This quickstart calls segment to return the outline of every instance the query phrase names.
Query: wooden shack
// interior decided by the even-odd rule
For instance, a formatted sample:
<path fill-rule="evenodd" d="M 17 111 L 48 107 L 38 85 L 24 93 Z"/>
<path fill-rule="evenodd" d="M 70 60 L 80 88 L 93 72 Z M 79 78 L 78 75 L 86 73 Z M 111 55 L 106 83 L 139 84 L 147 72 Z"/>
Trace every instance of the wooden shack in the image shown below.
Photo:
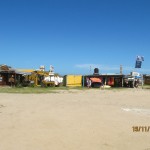
<path fill-rule="evenodd" d="M 0 86 L 12 85 L 10 83 L 10 79 L 13 75 L 14 80 L 14 84 L 17 84 L 18 82 L 21 83 L 23 81 L 24 77 L 23 78 L 23 73 L 16 70 L 9 66 L 5 65 L 0 65 Z"/>
<path fill-rule="evenodd" d="M 15 77 L 15 70 L 14 70 L 10 67 L 6 65 L 0 65 L 0 74 L 1 80 L 0 78 L 0 83 L 1 87 L 3 85 L 9 85 L 9 79 L 13 74 Z"/>
<path fill-rule="evenodd" d="M 145 75 L 143 76 L 144 80 L 144 84 L 150 85 L 150 75 Z"/>
<path fill-rule="evenodd" d="M 92 87 L 100 87 L 102 85 L 108 85 L 112 87 L 122 87 L 123 85 L 123 79 L 124 75 L 120 74 L 94 74 L 92 75 L 87 75 L 83 76 L 83 86 L 87 86 L 87 84 L 86 80 L 92 78 L 90 79 L 95 78 L 101 79 L 99 80 L 102 82 L 94 82 L 92 83 Z"/>

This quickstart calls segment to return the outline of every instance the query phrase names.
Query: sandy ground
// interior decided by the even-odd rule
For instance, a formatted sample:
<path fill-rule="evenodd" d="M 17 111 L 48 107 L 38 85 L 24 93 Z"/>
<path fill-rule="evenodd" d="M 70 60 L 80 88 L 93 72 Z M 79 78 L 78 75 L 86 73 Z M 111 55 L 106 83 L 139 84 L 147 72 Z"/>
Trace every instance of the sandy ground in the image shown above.
<path fill-rule="evenodd" d="M 148 90 L 137 89 L 113 90 L 95 90 L 92 89 L 84 91 L 77 90 L 67 91 L 60 91 L 59 93 L 43 94 L 0 94 L 0 150 L 150 150 L 150 132 L 133 132 L 133 126 L 150 126 L 150 91 Z"/>

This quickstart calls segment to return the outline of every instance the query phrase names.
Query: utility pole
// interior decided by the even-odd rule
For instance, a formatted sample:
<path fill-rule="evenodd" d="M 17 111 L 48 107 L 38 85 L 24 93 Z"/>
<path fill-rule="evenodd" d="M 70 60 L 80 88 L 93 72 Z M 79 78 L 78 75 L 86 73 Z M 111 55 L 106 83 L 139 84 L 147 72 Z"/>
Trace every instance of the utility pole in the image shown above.
<path fill-rule="evenodd" d="M 91 65 L 90 67 L 90 76 L 91 74 Z"/>
<path fill-rule="evenodd" d="M 123 69 L 121 64 L 120 66 L 120 73 L 122 76 L 123 73 Z"/>
<path fill-rule="evenodd" d="M 123 68 L 121 64 L 120 66 L 120 75 L 124 74 L 123 73 Z M 123 76 L 122 78 L 122 88 L 123 86 Z"/>

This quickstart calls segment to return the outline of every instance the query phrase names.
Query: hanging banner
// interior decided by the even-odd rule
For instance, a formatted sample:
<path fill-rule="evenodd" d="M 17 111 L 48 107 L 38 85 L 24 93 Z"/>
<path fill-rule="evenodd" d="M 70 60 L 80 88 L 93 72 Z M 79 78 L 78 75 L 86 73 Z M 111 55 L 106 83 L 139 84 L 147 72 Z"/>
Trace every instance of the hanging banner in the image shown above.
<path fill-rule="evenodd" d="M 136 61 L 144 61 L 144 57 L 142 56 L 137 56 Z"/>
<path fill-rule="evenodd" d="M 141 68 L 142 65 L 142 61 L 136 61 L 135 68 Z"/>
<path fill-rule="evenodd" d="M 142 61 L 144 61 L 144 57 L 142 56 L 137 56 L 136 61 L 135 68 L 141 68 L 142 65 Z"/>

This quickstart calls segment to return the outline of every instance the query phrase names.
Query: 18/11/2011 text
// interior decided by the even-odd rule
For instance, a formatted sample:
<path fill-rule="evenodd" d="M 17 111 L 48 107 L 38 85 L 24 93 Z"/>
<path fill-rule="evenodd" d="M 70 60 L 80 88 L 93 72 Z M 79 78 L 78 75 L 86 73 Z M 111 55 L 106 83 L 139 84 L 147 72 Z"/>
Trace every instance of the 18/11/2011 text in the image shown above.
<path fill-rule="evenodd" d="M 133 131 L 134 132 L 150 132 L 150 126 L 134 126 L 132 127 Z"/>

